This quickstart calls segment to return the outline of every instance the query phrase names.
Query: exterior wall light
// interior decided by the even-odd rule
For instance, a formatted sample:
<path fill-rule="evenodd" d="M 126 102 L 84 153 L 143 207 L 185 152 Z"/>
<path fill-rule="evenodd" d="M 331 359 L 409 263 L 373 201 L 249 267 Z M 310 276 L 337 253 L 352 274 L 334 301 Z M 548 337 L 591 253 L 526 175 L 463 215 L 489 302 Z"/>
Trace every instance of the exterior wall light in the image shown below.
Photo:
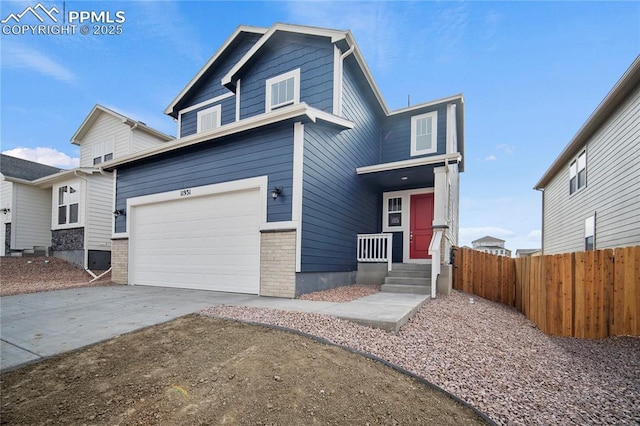
<path fill-rule="evenodd" d="M 274 187 L 271 191 L 271 196 L 274 201 L 275 201 L 282 192 L 282 187 Z"/>
<path fill-rule="evenodd" d="M 6 214 L 10 212 L 12 210 L 9 208 L 4 208 L 0 209 L 0 211 L 4 214 Z"/>
<path fill-rule="evenodd" d="M 116 218 L 118 218 L 120 215 L 125 216 L 125 210 L 123 209 L 116 209 L 115 211 L 114 209 L 113 216 Z"/>

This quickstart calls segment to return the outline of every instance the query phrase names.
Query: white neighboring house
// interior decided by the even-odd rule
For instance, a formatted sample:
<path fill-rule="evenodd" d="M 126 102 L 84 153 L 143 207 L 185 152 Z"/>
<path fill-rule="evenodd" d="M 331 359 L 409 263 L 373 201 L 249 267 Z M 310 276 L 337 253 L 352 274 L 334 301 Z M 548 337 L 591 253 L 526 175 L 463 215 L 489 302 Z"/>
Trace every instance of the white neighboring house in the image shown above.
<path fill-rule="evenodd" d="M 479 239 L 472 242 L 473 249 L 479 251 L 485 252 L 491 254 L 509 257 L 511 257 L 511 250 L 505 248 L 505 240 L 489 236 L 484 237 Z"/>
<path fill-rule="evenodd" d="M 640 57 L 639 55 L 533 188 L 542 191 L 542 250 L 544 255 L 640 245 Z"/>
<path fill-rule="evenodd" d="M 0 218 L 2 225 L 0 232 L 0 256 L 18 255 L 33 252 L 44 255 L 51 242 L 51 191 L 35 187 L 30 181 L 49 175 L 58 173 L 60 169 L 42 164 L 5 155 L 0 153 Z"/>
<path fill-rule="evenodd" d="M 134 120 L 100 105 L 96 105 L 82 123 L 70 141 L 80 147 L 80 162 L 79 167 L 35 180 L 33 184 L 42 189 L 48 189 L 50 196 L 50 220 L 51 238 L 50 242 L 53 255 L 64 259 L 85 269 L 104 270 L 110 268 L 111 256 L 111 240 L 113 228 L 113 197 L 115 180 L 112 172 L 106 172 L 102 169 L 103 165 L 118 158 L 140 151 L 160 145 L 175 138 L 149 127 L 144 123 Z"/>

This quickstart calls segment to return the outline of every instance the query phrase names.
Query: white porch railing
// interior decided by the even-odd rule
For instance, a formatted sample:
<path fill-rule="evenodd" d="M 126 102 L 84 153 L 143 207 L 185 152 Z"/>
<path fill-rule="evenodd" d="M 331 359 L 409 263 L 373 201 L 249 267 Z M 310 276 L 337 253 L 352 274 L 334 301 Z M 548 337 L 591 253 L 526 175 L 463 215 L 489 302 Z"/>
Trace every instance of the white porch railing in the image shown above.
<path fill-rule="evenodd" d="M 392 265 L 392 234 L 357 234 L 357 262 L 388 262 L 388 271 L 391 271 Z"/>
<path fill-rule="evenodd" d="M 440 273 L 441 259 L 441 243 L 443 235 L 443 229 L 434 229 L 432 239 L 429 248 L 429 253 L 432 259 L 431 270 L 431 298 L 434 299 L 436 298 L 437 283 L 437 279 Z"/>

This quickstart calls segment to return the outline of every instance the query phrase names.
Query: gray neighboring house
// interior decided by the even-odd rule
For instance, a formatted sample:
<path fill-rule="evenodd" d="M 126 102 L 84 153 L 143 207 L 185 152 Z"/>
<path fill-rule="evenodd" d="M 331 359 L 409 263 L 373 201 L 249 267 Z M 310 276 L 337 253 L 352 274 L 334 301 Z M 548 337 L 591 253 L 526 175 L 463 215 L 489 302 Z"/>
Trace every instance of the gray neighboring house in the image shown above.
<path fill-rule="evenodd" d="M 542 192 L 542 254 L 550 254 L 640 245 L 640 60 L 639 56 L 612 89 L 534 187 Z"/>
<path fill-rule="evenodd" d="M 34 162 L 0 154 L 0 215 L 2 226 L 1 233 L 0 256 L 8 256 L 13 253 L 18 254 L 44 251 L 51 245 L 51 191 L 35 187 L 31 181 L 60 172 L 61 169 Z"/>
<path fill-rule="evenodd" d="M 505 248 L 505 240 L 489 236 L 484 237 L 471 242 L 474 250 L 480 251 L 491 254 L 496 255 L 511 257 L 511 250 Z"/>

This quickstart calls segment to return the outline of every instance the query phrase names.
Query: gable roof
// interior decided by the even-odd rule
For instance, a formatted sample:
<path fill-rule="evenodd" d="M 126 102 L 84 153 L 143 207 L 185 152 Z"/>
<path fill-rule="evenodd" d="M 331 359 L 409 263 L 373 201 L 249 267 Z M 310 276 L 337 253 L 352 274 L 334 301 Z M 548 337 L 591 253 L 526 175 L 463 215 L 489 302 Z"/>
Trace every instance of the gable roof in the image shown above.
<path fill-rule="evenodd" d="M 332 38 L 332 44 L 344 40 L 348 46 L 347 52 L 353 49 L 352 53 L 365 77 L 384 113 L 388 115 L 389 110 L 376 84 L 359 48 L 356 43 L 351 31 L 329 29 L 291 24 L 277 23 L 268 29 L 241 25 L 234 32 L 187 85 L 165 110 L 165 114 L 171 115 L 175 107 L 204 74 L 211 68 L 216 61 L 241 33 L 250 32 L 263 35 L 255 44 L 231 69 L 221 80 L 221 84 L 234 91 L 233 77 L 245 66 L 277 32 L 287 32 Z"/>
<path fill-rule="evenodd" d="M 163 133 L 146 125 L 145 123 L 130 118 L 114 111 L 101 105 L 96 104 L 84 120 L 78 129 L 71 138 L 71 142 L 78 146 L 101 114 L 107 114 L 112 116 L 131 127 L 133 129 L 138 129 L 154 136 L 166 142 L 174 139 L 174 137 Z"/>
<path fill-rule="evenodd" d="M 236 29 L 225 41 L 222 45 L 211 57 L 174 99 L 165 109 L 164 114 L 171 115 L 175 107 L 199 80 L 215 63 L 222 55 L 242 33 L 263 34 L 269 30 L 265 28 L 243 25 L 239 25 Z"/>
<path fill-rule="evenodd" d="M 487 236 L 486 236 L 471 242 L 473 243 L 484 242 L 495 242 L 495 241 L 504 243 L 506 241 L 495 237 Z"/>
<path fill-rule="evenodd" d="M 623 102 L 632 91 L 640 84 L 640 54 L 603 100 L 552 164 L 539 181 L 533 188 L 537 190 L 543 189 L 558 172 L 563 169 L 566 165 L 578 152 L 586 143 L 591 136 L 600 128 Z"/>
<path fill-rule="evenodd" d="M 31 181 L 60 172 L 62 169 L 27 160 L 22 159 L 3 154 L 0 154 L 0 171 L 5 177 L 10 178 L 27 181 Z"/>

